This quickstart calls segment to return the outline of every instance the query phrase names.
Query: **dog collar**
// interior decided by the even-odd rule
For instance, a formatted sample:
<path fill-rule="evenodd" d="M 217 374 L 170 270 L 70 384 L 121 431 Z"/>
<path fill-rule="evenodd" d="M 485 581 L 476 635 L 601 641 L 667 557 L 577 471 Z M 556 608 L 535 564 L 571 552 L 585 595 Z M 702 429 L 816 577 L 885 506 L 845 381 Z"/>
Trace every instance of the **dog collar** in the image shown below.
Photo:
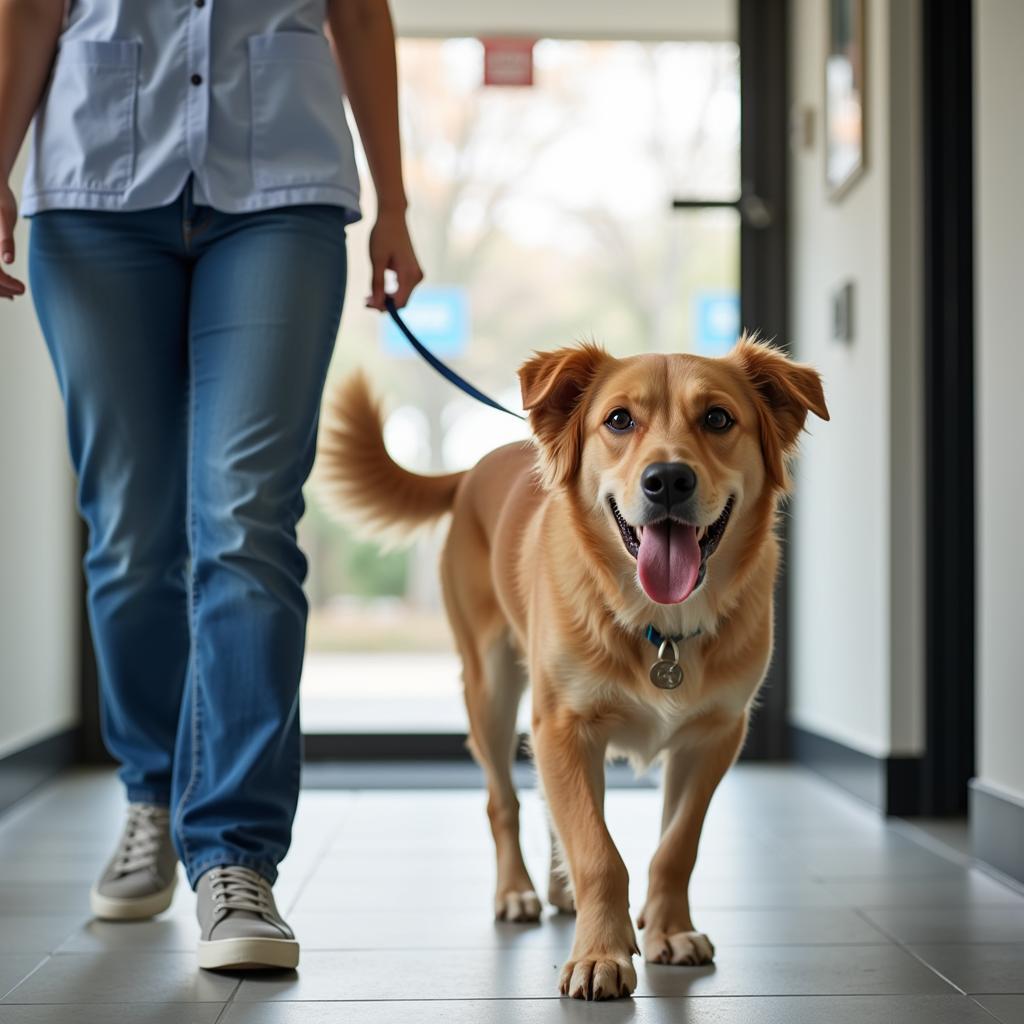
<path fill-rule="evenodd" d="M 697 637 L 702 632 L 699 628 L 694 633 L 686 635 L 682 634 L 666 636 L 662 634 L 651 624 L 647 625 L 644 636 L 658 651 L 657 659 L 650 668 L 649 676 L 653 685 L 661 689 L 674 689 L 679 687 L 683 681 L 683 671 L 679 661 L 679 643 Z M 671 657 L 667 657 L 669 650 L 671 650 Z"/>

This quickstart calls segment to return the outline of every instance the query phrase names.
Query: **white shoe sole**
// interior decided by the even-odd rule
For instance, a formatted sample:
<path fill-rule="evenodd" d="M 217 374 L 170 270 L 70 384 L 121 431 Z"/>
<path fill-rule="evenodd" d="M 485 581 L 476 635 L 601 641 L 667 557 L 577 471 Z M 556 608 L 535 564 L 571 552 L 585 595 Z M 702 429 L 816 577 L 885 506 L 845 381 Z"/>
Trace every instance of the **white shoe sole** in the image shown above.
<path fill-rule="evenodd" d="M 168 909 L 173 899 L 177 881 L 177 871 L 167 887 L 147 896 L 134 898 L 119 898 L 103 896 L 95 886 L 90 892 L 90 905 L 93 915 L 101 920 L 116 921 L 126 921 L 147 919 L 155 916 Z"/>
<path fill-rule="evenodd" d="M 296 940 L 264 938 L 233 938 L 198 942 L 198 966 L 204 969 L 258 970 L 263 969 L 295 969 L 299 962 L 299 944 Z"/>

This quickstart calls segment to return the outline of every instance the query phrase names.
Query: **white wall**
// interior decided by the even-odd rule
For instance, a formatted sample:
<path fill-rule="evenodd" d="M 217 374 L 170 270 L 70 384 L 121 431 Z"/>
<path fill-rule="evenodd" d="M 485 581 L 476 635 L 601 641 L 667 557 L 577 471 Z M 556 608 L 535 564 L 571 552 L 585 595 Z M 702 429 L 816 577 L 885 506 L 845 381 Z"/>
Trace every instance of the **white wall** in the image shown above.
<path fill-rule="evenodd" d="M 921 598 L 919 532 L 913 528 L 920 498 L 920 448 L 917 376 L 920 365 L 919 228 L 912 200 L 920 152 L 917 122 L 916 4 L 867 1 L 867 165 L 864 174 L 838 203 L 828 199 L 824 178 L 824 72 L 827 0 L 793 0 L 791 24 L 791 95 L 795 113 L 813 111 L 813 143 L 806 146 L 796 139 L 791 157 L 791 339 L 798 357 L 816 365 L 824 376 L 831 423 L 811 422 L 798 469 L 791 559 L 794 575 L 791 719 L 795 724 L 875 756 L 918 753 L 922 747 Z M 848 280 L 855 284 L 854 341 L 847 345 L 831 339 L 831 295 Z"/>
<path fill-rule="evenodd" d="M 1024 356 L 1021 340 L 1021 273 L 1024 268 L 1024 209 L 1020 195 L 1021 168 L 1024 164 L 1024 134 L 1021 127 L 1020 98 L 1024 91 L 1024 67 L 1020 60 L 1020 45 L 1024 37 L 1024 5 L 1018 0 L 981 0 L 975 5 L 976 145 L 975 168 L 975 250 L 978 495 L 978 646 L 977 721 L 978 778 L 987 785 L 1024 801 L 1024 750 L 1020 739 L 1024 715 L 1024 660 L 1020 639 L 1020 610 L 1024 605 L 1024 538 L 1021 527 L 1024 504 L 1024 461 L 1020 417 Z"/>
<path fill-rule="evenodd" d="M 641 39 L 656 38 L 711 40 L 729 40 L 736 38 L 735 3 L 731 0 L 636 0 L 624 5 L 620 0 L 519 0 L 515 3 L 497 0 L 391 0 L 397 30 L 400 34 L 416 36 L 517 35 L 544 37 Z"/>
<path fill-rule="evenodd" d="M 58 391 L 29 295 L 10 303 L 0 303 L 0 579 L 0 757 L 76 724 L 77 720 L 79 554 L 72 478 L 66 453 L 62 415 Z M 16 235 L 18 276 L 27 277 L 27 223 L 21 221 Z M 16 168 L 13 185 L 18 190 L 24 162 Z"/>

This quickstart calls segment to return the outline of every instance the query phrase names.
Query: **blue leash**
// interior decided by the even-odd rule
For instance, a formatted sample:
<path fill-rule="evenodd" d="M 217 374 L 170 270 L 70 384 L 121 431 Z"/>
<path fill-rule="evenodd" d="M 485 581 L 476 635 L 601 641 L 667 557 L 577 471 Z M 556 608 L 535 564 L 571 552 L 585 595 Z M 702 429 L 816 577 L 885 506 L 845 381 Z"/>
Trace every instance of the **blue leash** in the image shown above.
<path fill-rule="evenodd" d="M 522 420 L 526 417 L 507 408 L 481 391 L 448 366 L 429 350 L 414 334 L 402 319 L 391 296 L 387 296 L 385 302 L 387 311 L 399 329 L 416 351 L 433 369 L 463 392 L 480 402 L 492 408 Z"/>

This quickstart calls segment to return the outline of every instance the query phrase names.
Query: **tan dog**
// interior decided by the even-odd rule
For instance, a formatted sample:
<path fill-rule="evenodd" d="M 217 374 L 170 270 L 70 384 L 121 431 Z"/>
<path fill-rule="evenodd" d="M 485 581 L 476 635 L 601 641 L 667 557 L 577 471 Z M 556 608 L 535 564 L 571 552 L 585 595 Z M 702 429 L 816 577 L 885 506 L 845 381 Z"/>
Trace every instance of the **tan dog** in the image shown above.
<path fill-rule="evenodd" d="M 771 656 L 773 625 L 772 596 L 780 550 L 774 531 L 778 502 L 788 487 L 787 466 L 809 411 L 828 419 L 819 375 L 768 346 L 744 338 L 726 358 L 652 354 L 619 360 L 591 345 L 538 354 L 520 370 L 523 400 L 536 441 L 498 448 L 466 473 L 421 477 L 396 466 L 384 449 L 381 416 L 361 375 L 344 383 L 329 399 L 321 447 L 321 476 L 337 509 L 361 515 L 378 532 L 407 531 L 453 512 L 442 561 L 443 594 L 463 665 L 471 749 L 487 774 L 488 811 L 497 853 L 496 916 L 512 921 L 537 920 L 542 909 L 520 852 L 518 799 L 511 776 L 517 707 L 528 678 L 533 687 L 532 744 L 561 859 L 554 856 L 548 897 L 557 908 L 578 913 L 574 946 L 560 978 L 562 994 L 597 1000 L 630 994 L 637 984 L 631 956 L 638 951 L 629 913 L 627 871 L 603 820 L 604 760 L 623 753 L 642 765 L 664 755 L 664 810 L 661 842 L 650 866 L 647 900 L 638 920 L 648 959 L 667 964 L 703 964 L 713 959 L 713 945 L 690 919 L 688 885 L 709 800 L 743 744 L 750 710 Z M 659 652 L 645 633 L 672 638 Z"/>

